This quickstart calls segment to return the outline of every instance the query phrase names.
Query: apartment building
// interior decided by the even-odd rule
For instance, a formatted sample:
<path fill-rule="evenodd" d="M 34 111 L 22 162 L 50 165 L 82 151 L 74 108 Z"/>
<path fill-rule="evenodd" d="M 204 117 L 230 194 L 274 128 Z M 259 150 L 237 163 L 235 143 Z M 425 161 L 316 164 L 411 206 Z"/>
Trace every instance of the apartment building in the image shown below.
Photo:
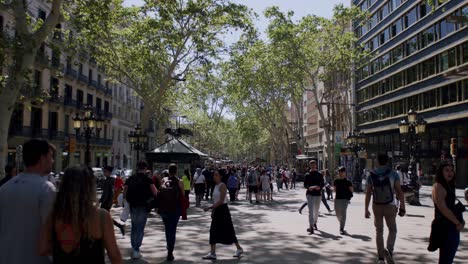
<path fill-rule="evenodd" d="M 73 117 L 78 113 L 82 114 L 85 106 L 91 106 L 95 116 L 99 117 L 104 120 L 102 131 L 91 138 L 91 166 L 96 167 L 111 164 L 112 152 L 112 140 L 111 127 L 113 98 L 112 84 L 106 77 L 104 71 L 87 53 L 85 49 L 74 55 L 66 53 L 63 45 L 64 38 L 63 33 L 57 32 L 50 36 L 37 53 L 33 73 L 31 93 L 24 100 L 20 100 L 15 107 L 11 121 L 8 141 L 9 149 L 9 162 L 15 161 L 17 148 L 29 139 L 38 137 L 50 140 L 57 148 L 55 159 L 54 171 L 61 171 L 69 165 L 78 164 L 84 164 L 85 154 L 85 137 L 76 134 L 73 125 Z M 45 1 L 33 1 L 28 5 L 31 18 L 45 18 L 50 10 L 49 4 Z M 14 28 L 11 18 L 7 13 L 0 13 L 1 28 L 6 30 Z M 66 23 L 57 25 L 57 28 L 69 29 Z"/>
<path fill-rule="evenodd" d="M 468 182 L 468 163 L 463 162 L 468 156 L 468 30 L 468 0 L 451 0 L 440 3 L 433 1 L 435 10 L 425 1 L 393 0 L 354 0 L 353 4 L 370 13 L 371 17 L 370 21 L 364 24 L 359 21 L 354 21 L 354 30 L 361 44 L 371 53 L 371 58 L 358 66 L 356 73 L 357 124 L 360 129 L 367 134 L 368 165 L 372 166 L 373 155 L 378 152 L 387 152 L 392 158 L 394 163 L 408 161 L 409 148 L 416 146 L 419 166 L 425 176 L 434 174 L 440 160 L 449 157 L 450 138 L 458 138 L 457 172 L 459 184 L 465 186 Z M 410 110 L 416 111 L 419 117 L 428 122 L 426 132 L 418 136 L 413 142 L 399 133 L 398 126 L 400 121 L 405 118 Z"/>
<path fill-rule="evenodd" d="M 131 146 L 128 140 L 128 134 L 135 129 L 136 124 L 140 123 L 141 117 L 141 112 L 143 109 L 143 104 L 141 98 L 134 93 L 130 88 L 125 85 L 116 82 L 113 86 L 113 103 L 112 107 L 113 113 L 113 117 L 111 124 L 113 142 L 112 147 L 112 165 L 117 168 L 133 168 L 136 161 L 136 156 L 132 150 Z"/>

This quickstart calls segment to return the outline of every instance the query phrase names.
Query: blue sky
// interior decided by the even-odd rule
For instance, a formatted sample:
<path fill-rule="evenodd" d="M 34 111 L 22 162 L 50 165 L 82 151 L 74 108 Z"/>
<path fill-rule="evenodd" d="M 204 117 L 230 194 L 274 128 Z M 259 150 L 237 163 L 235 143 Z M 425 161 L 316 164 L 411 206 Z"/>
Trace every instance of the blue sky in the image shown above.
<path fill-rule="evenodd" d="M 312 14 L 329 18 L 332 16 L 333 8 L 336 4 L 342 3 L 349 7 L 351 0 L 233 0 L 233 2 L 246 5 L 251 8 L 260 15 L 259 20 L 255 23 L 262 33 L 266 28 L 267 24 L 267 20 L 263 16 L 263 12 L 267 7 L 274 6 L 278 6 L 280 10 L 285 11 L 292 10 L 295 14 L 294 18 L 298 20 L 302 17 L 307 15 Z M 130 5 L 141 5 L 143 2 L 143 0 L 125 0 L 125 4 Z"/>

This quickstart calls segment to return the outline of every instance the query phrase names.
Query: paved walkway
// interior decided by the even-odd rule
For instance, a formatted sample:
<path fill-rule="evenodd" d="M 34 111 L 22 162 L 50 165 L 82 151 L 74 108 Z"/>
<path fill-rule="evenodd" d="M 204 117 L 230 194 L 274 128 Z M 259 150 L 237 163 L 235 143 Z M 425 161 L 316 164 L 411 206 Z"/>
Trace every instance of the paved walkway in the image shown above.
<path fill-rule="evenodd" d="M 245 255 L 240 259 L 233 259 L 234 246 L 218 246 L 217 251 L 218 258 L 217 263 L 376 263 L 376 255 L 373 220 L 364 218 L 364 194 L 355 194 L 348 210 L 347 230 L 349 235 L 344 236 L 339 234 L 338 222 L 334 214 L 321 214 L 318 224 L 319 232 L 313 235 L 307 235 L 306 228 L 308 224 L 306 208 L 301 216 L 297 210 L 304 200 L 304 189 L 275 192 L 276 201 L 253 206 L 243 199 L 230 207 L 239 241 L 245 250 Z M 403 218 L 398 217 L 398 235 L 395 251 L 395 263 L 436 263 L 438 253 L 426 251 L 433 213 L 433 207 L 428 186 L 421 191 L 422 207 L 407 206 L 407 216 Z M 189 221 L 180 221 L 178 229 L 174 263 L 211 263 L 200 258 L 209 252 L 208 238 L 209 240 L 210 214 L 198 208 L 189 208 Z M 160 217 L 153 213 L 148 220 L 142 248 L 143 259 L 135 261 L 129 259 L 130 239 L 130 221 L 127 222 L 127 237 L 121 237 L 119 231 L 116 229 L 119 246 L 126 263 L 164 263 L 166 254 L 163 226 Z M 455 263 L 462 263 L 462 259 L 468 259 L 468 229 L 463 230 Z M 112 209 L 116 219 L 120 209 Z M 243 191 L 239 198 L 246 198 Z M 322 204 L 321 212 L 327 211 Z M 458 195 L 462 198 L 462 192 Z"/>

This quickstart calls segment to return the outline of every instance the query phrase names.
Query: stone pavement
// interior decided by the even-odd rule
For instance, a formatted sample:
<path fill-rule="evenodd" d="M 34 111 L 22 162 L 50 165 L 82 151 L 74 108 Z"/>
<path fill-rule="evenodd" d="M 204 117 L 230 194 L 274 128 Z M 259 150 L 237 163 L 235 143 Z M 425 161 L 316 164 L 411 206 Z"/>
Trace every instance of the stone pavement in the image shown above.
<path fill-rule="evenodd" d="M 319 231 L 312 235 L 307 234 L 306 229 L 308 224 L 307 207 L 301 216 L 297 210 L 306 198 L 304 189 L 275 192 L 275 202 L 265 202 L 259 205 L 251 205 L 244 199 L 230 206 L 232 216 L 239 241 L 245 252 L 241 259 L 231 257 L 236 247 L 219 245 L 217 249 L 218 263 L 376 263 L 375 233 L 372 219 L 364 219 L 364 197 L 363 193 L 355 194 L 349 207 L 346 229 L 350 235 L 340 235 L 338 222 L 334 214 L 323 213 L 327 210 L 321 205 L 321 214 L 318 223 Z M 437 263 L 438 252 L 427 252 L 427 247 L 434 207 L 430 198 L 430 187 L 424 187 L 421 192 L 422 207 L 407 206 L 407 217 L 398 217 L 398 235 L 395 250 L 395 263 Z M 198 208 L 189 208 L 189 221 L 179 221 L 174 263 L 211 263 L 201 259 L 209 250 L 210 213 Z M 143 260 L 130 260 L 130 220 L 127 221 L 127 234 L 124 238 L 116 228 L 117 238 L 125 263 L 164 263 L 166 258 L 164 228 L 160 217 L 153 212 L 148 221 L 141 250 Z M 454 263 L 460 263 L 468 258 L 468 231 L 466 228 L 461 234 L 461 242 Z M 118 218 L 121 208 L 112 209 L 114 218 Z M 458 194 L 464 204 L 465 203 L 461 190 Z M 238 198 L 245 198 L 244 190 Z"/>

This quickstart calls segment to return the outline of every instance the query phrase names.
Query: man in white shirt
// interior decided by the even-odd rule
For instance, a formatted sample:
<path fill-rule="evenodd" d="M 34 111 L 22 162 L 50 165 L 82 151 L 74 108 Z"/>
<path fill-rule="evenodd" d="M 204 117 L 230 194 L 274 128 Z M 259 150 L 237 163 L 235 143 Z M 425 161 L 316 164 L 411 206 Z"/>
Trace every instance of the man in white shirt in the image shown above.
<path fill-rule="evenodd" d="M 200 207 L 201 205 L 201 201 L 205 192 L 205 190 L 207 187 L 207 183 L 205 178 L 202 172 L 201 168 L 197 168 L 193 178 L 194 179 L 193 181 L 192 190 L 193 188 L 195 189 L 196 199 L 196 207 Z"/>
<path fill-rule="evenodd" d="M 0 188 L 0 248 L 2 252 L 0 255 L 0 263 L 17 264 L 47 264 L 51 262 L 47 256 L 39 256 L 39 252 L 38 248 L 41 230 L 53 206 L 55 195 L 55 186 L 44 177 L 50 173 L 52 169 L 55 147 L 44 140 L 34 139 L 27 142 L 23 145 L 23 160 L 26 168 L 24 172 L 15 177 Z"/>

